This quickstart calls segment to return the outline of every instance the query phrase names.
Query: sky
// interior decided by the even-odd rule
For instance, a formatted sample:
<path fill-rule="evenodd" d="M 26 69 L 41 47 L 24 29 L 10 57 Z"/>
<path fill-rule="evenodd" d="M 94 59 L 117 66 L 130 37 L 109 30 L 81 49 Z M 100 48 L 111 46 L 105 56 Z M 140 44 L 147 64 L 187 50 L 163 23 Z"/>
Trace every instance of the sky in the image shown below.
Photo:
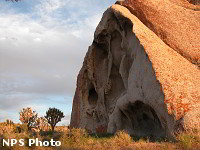
<path fill-rule="evenodd" d="M 40 116 L 44 116 L 49 107 L 55 107 L 64 112 L 65 116 L 59 124 L 60 125 L 69 125 L 73 98 L 75 92 L 77 75 L 81 67 L 86 53 L 92 42 L 95 29 L 99 22 L 105 10 L 113 4 L 115 3 L 115 0 L 59 0 L 22 0 L 16 3 L 0 0 L 0 122 L 10 119 L 19 124 L 19 113 L 22 108 L 30 107 L 37 112 Z"/>

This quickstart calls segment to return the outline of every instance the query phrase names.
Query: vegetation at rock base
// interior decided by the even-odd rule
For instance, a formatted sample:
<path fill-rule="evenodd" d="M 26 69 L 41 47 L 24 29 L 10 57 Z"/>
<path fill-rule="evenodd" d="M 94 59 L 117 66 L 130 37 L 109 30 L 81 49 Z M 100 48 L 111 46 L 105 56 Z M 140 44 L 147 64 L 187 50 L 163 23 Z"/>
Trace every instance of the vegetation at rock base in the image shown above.
<path fill-rule="evenodd" d="M 49 131 L 40 131 L 37 135 L 33 132 L 15 133 L 13 132 L 13 128 L 9 128 L 7 132 L 0 134 L 0 150 L 21 150 L 23 148 L 16 145 L 12 148 L 7 146 L 3 147 L 2 144 L 2 139 L 8 139 L 12 138 L 19 139 L 25 139 L 25 146 L 23 147 L 24 150 L 34 149 L 35 150 L 74 150 L 92 150 L 90 149 L 102 150 L 106 149 L 111 150 L 141 150 L 145 149 L 152 150 L 195 150 L 200 149 L 200 134 L 196 133 L 189 133 L 191 134 L 182 133 L 177 136 L 175 141 L 169 141 L 165 139 L 158 139 L 154 141 L 148 138 L 138 138 L 129 136 L 126 132 L 122 131 L 117 132 L 115 135 L 111 135 L 107 134 L 101 135 L 94 134 L 90 135 L 83 129 L 70 129 L 66 126 L 59 126 L 55 128 L 55 132 Z M 56 141 L 61 141 L 61 147 L 36 147 L 35 145 L 31 147 L 28 146 L 28 139 L 34 139 L 37 138 L 42 141 L 50 141 L 52 138 Z M 1 128 L 6 126 L 5 123 L 1 123 L 0 127 L 0 131 L 2 131 Z M 15 126 L 17 125 L 13 125 L 13 127 Z"/>
<path fill-rule="evenodd" d="M 56 123 L 60 121 L 65 115 L 58 109 L 54 108 L 50 108 L 46 113 L 46 117 L 37 117 L 37 113 L 30 108 L 25 108 L 20 111 L 20 119 L 23 124 L 16 124 L 11 120 L 9 119 L 2 123 L 0 123 L 0 150 L 22 150 L 20 149 L 29 150 L 29 149 L 40 150 L 92 150 L 90 149 L 102 150 L 106 149 L 111 150 L 141 150 L 145 149 L 152 150 L 183 150 L 195 150 L 200 149 L 200 133 L 197 131 L 193 131 L 187 132 L 187 134 L 183 132 L 178 134 L 173 141 L 166 138 L 159 138 L 137 137 L 131 136 L 124 131 L 118 131 L 115 135 L 102 133 L 96 134 L 92 134 L 88 130 L 82 129 L 71 129 L 67 126 L 59 126 L 55 127 Z M 57 147 L 50 146 L 46 147 L 42 147 L 34 145 L 29 148 L 28 143 L 29 139 L 36 139 L 37 137 L 41 141 L 51 141 L 51 139 L 61 142 L 61 146 Z M 17 144 L 12 147 L 2 145 L 3 139 L 24 139 L 25 146 L 21 147 Z M 31 123 L 36 125 L 29 130 L 30 126 L 27 125 L 30 119 L 34 115 L 36 116 L 34 122 Z M 53 125 L 53 130 L 50 130 L 48 123 Z"/>
<path fill-rule="evenodd" d="M 37 150 L 92 150 L 90 149 L 102 150 L 106 149 L 111 150 L 141 150 L 145 149 L 152 150 L 195 150 L 200 149 L 200 131 L 187 131 L 187 133 L 183 132 L 178 133 L 174 140 L 170 140 L 166 138 L 139 137 L 131 136 L 124 131 L 118 131 L 115 135 L 109 134 L 105 134 L 105 132 L 99 132 L 99 134 L 91 134 L 90 130 L 80 129 L 71 129 L 67 126 L 55 126 L 64 116 L 63 112 L 58 109 L 54 108 L 50 108 L 46 113 L 46 117 L 39 117 L 35 114 L 38 114 L 30 108 L 25 108 L 19 112 L 22 124 L 16 124 L 11 120 L 9 119 L 2 123 L 0 123 L 0 150 L 22 150 L 20 149 L 28 150 L 32 149 Z M 51 141 L 51 139 L 61 142 L 61 146 L 57 147 L 52 146 L 44 147 L 34 145 L 30 147 L 29 144 L 29 139 L 36 139 L 37 137 L 41 141 Z M 17 144 L 12 147 L 2 145 L 3 139 L 24 139 L 24 146 L 22 147 Z M 32 123 L 31 129 L 30 131 L 30 126 L 27 125 L 30 120 L 31 116 L 35 116 Z M 53 127 L 51 131 L 49 125 L 52 123 L 51 127 Z M 101 131 L 100 129 L 97 131 Z"/>

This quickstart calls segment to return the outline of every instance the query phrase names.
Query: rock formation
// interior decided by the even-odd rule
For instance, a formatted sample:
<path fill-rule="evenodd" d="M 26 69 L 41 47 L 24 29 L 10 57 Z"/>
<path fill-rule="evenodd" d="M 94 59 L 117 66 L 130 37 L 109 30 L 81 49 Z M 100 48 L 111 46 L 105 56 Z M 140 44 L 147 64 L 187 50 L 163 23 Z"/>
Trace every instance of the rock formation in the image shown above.
<path fill-rule="evenodd" d="M 188 2 L 192 3 L 190 4 L 199 5 L 200 4 L 200 0 L 188 0 Z"/>
<path fill-rule="evenodd" d="M 77 87 L 74 98 L 73 103 L 70 126 L 77 128 L 84 128 L 94 133 L 100 131 L 114 133 L 118 130 L 125 130 L 130 134 L 138 136 L 170 136 L 179 130 L 187 130 L 200 129 L 200 72 L 199 68 L 200 60 L 200 11 L 198 11 L 199 6 L 192 5 L 183 0 L 152 0 L 148 1 L 140 0 L 126 0 L 122 2 L 118 2 L 105 11 L 101 20 L 95 31 L 93 43 L 89 48 L 84 60 L 84 62 L 77 79 Z"/>

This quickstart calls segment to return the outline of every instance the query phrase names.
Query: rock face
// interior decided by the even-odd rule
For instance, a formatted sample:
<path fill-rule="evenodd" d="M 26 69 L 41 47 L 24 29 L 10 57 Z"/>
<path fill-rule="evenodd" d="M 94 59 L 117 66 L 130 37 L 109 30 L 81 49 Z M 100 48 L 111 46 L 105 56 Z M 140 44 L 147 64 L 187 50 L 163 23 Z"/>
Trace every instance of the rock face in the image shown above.
<path fill-rule="evenodd" d="M 188 0 L 191 4 L 198 5 L 200 5 L 200 0 Z"/>
<path fill-rule="evenodd" d="M 103 15 L 102 19 L 96 29 L 94 36 L 94 40 L 85 57 L 84 62 L 77 79 L 77 88 L 74 98 L 70 126 L 77 128 L 84 128 L 94 133 L 99 131 L 104 132 L 114 133 L 118 130 L 125 130 L 130 134 L 138 136 L 170 136 L 179 129 L 185 130 L 200 129 L 200 71 L 198 67 L 200 62 L 200 11 L 189 8 L 195 6 L 187 2 L 183 5 L 182 1 L 166 0 L 165 1 L 157 0 L 146 1 L 142 0 L 125 0 L 114 5 L 107 10 Z"/>

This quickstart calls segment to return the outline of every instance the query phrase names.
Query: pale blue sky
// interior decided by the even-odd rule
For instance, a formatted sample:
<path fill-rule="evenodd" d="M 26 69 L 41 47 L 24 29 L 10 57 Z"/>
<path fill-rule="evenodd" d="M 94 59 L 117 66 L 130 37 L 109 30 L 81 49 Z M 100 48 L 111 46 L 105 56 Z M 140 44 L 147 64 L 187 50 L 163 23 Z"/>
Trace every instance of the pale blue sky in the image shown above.
<path fill-rule="evenodd" d="M 110 6 L 115 3 L 115 0 L 81 0 L 77 1 L 69 0 L 23 0 L 17 3 L 7 2 L 3 0 L 0 0 L 0 123 L 6 119 L 11 119 L 15 122 L 19 122 L 19 111 L 25 107 L 31 107 L 38 112 L 40 116 L 45 115 L 46 110 L 50 107 L 56 107 L 63 111 L 66 117 L 62 120 L 61 125 L 63 124 L 67 125 L 69 122 L 71 112 L 72 102 L 75 90 L 77 75 L 82 65 L 83 60 L 88 47 L 92 42 L 95 29 L 101 18 L 104 11 Z"/>

